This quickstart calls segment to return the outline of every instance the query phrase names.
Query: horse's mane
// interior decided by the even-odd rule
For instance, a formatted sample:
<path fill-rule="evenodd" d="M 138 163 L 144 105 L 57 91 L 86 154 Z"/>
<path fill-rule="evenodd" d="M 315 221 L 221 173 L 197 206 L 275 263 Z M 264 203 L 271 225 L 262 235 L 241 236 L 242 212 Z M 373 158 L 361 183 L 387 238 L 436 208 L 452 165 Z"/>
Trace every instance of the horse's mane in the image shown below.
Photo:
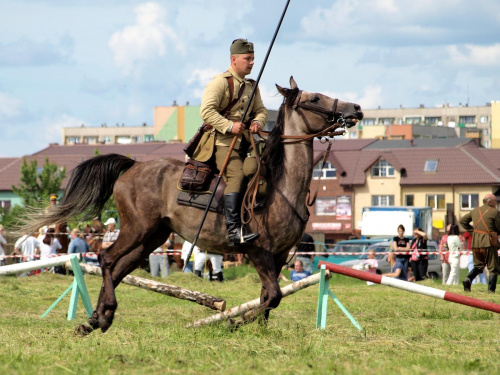
<path fill-rule="evenodd" d="M 273 186 L 276 186 L 279 181 L 283 176 L 285 172 L 284 162 L 285 160 L 284 146 L 281 137 L 284 133 L 285 111 L 285 106 L 291 106 L 295 100 L 299 92 L 299 88 L 296 88 L 287 90 L 282 104 L 279 109 L 277 120 L 268 138 L 264 160 L 270 173 L 268 179 Z"/>

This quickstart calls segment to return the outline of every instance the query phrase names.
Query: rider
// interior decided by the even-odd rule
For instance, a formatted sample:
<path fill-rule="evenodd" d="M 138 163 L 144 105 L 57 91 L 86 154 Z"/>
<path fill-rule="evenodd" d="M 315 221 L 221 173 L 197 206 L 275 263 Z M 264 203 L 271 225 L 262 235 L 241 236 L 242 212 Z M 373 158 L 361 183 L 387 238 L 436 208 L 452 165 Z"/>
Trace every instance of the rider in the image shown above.
<path fill-rule="evenodd" d="M 252 70 L 254 63 L 254 45 L 245 39 L 235 39 L 230 48 L 230 67 L 227 71 L 214 77 L 207 85 L 202 98 L 200 110 L 201 116 L 204 122 L 213 126 L 215 130 L 215 156 L 217 167 L 220 171 L 229 151 L 229 147 L 234 137 L 238 137 L 234 148 L 231 153 L 228 165 L 222 176 L 226 184 L 224 195 L 224 204 L 229 246 L 234 246 L 257 239 L 260 234 L 254 233 L 246 234 L 242 225 L 240 215 L 242 200 L 243 162 L 247 155 L 251 132 L 256 133 L 261 130 L 267 121 L 268 115 L 261 98 L 260 92 L 256 88 L 255 95 L 244 120 L 240 122 L 245 109 L 248 103 L 255 81 L 245 78 Z M 228 110 L 230 94 L 229 85 L 230 81 L 234 82 L 233 99 L 238 99 L 236 103 Z M 226 108 L 225 114 L 220 113 Z"/>

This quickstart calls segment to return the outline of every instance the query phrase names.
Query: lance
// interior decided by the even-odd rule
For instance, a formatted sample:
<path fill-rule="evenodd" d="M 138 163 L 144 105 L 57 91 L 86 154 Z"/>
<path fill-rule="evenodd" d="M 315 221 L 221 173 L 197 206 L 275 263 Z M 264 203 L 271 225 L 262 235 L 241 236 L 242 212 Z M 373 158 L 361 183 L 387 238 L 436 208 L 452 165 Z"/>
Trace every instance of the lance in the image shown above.
<path fill-rule="evenodd" d="M 209 200 L 206 207 L 201 221 L 188 254 L 185 261 L 184 268 L 185 269 L 188 263 L 201 231 L 210 207 L 223 174 L 229 162 L 230 156 L 235 146 L 237 140 L 239 136 L 235 135 L 230 145 L 228 153 L 218 175 Z M 242 116 L 241 121 L 243 124 L 251 104 L 269 56 L 283 20 L 287 10 L 290 0 L 287 0 L 285 7 L 283 11 L 276 29 L 264 59 L 262 66 L 260 70 L 246 107 Z"/>

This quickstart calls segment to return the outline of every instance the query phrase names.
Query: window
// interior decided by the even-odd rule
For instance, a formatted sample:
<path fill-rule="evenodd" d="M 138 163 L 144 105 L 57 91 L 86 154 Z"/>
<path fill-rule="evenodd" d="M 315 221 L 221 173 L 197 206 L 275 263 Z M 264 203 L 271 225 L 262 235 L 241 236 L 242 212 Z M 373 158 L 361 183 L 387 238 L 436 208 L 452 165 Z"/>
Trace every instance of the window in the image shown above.
<path fill-rule="evenodd" d="M 460 206 L 461 210 L 470 210 L 479 206 L 479 194 L 460 194 Z"/>
<path fill-rule="evenodd" d="M 109 136 L 103 136 L 102 138 L 102 142 L 105 144 L 110 144 L 111 142 L 111 137 Z"/>
<path fill-rule="evenodd" d="M 435 126 L 438 125 L 439 122 L 441 122 L 441 117 L 427 117 L 426 116 L 425 121 L 427 125 L 431 125 Z"/>
<path fill-rule="evenodd" d="M 315 214 L 318 215 L 329 215 L 334 216 L 336 213 L 336 199 L 332 197 L 333 198 L 317 198 L 315 205 Z"/>
<path fill-rule="evenodd" d="M 371 199 L 372 203 L 372 206 L 393 206 L 394 204 L 394 195 L 372 195 Z"/>
<path fill-rule="evenodd" d="M 380 118 L 379 120 L 379 124 L 386 125 L 390 125 L 395 124 L 395 118 Z"/>
<path fill-rule="evenodd" d="M 459 116 L 459 120 L 458 122 L 462 124 L 471 124 L 475 123 L 475 116 Z"/>
<path fill-rule="evenodd" d="M 405 202 L 404 203 L 405 206 L 414 206 L 414 195 L 412 194 L 406 194 L 404 198 Z"/>
<path fill-rule="evenodd" d="M 424 168 L 424 172 L 436 172 L 437 170 L 438 164 L 438 160 L 426 160 Z"/>
<path fill-rule="evenodd" d="M 144 137 L 144 141 L 146 142 L 150 142 L 154 141 L 154 135 L 145 135 Z"/>
<path fill-rule="evenodd" d="M 419 117 L 405 117 L 405 124 L 418 124 L 422 123 L 422 117 L 418 116 Z"/>
<path fill-rule="evenodd" d="M 363 120 L 362 118 L 361 125 L 375 125 L 375 123 L 376 119 L 374 118 L 364 118 Z"/>
<path fill-rule="evenodd" d="M 131 143 L 131 139 L 130 136 L 117 136 L 116 139 L 116 143 L 121 144 L 129 144 Z"/>
<path fill-rule="evenodd" d="M 10 211 L 11 205 L 11 201 L 9 200 L 0 200 L 0 214 L 4 213 L 8 213 Z"/>
<path fill-rule="evenodd" d="M 480 123 L 484 124 L 487 123 L 488 123 L 488 116 L 480 116 Z"/>
<path fill-rule="evenodd" d="M 427 206 L 428 206 L 436 210 L 444 210 L 445 208 L 445 195 L 443 194 L 428 194 L 426 197 L 427 202 Z"/>
<path fill-rule="evenodd" d="M 96 144 L 97 142 L 97 137 L 90 136 L 88 137 L 84 137 L 84 143 L 89 144 Z"/>
<path fill-rule="evenodd" d="M 394 167 L 391 165 L 386 161 L 382 159 L 381 158 L 371 169 L 371 173 L 372 177 L 389 177 L 394 176 Z"/>
<path fill-rule="evenodd" d="M 79 144 L 80 142 L 80 137 L 67 137 L 67 142 L 65 143 L 70 144 Z"/>
<path fill-rule="evenodd" d="M 322 170 L 321 167 L 323 163 L 321 159 L 321 161 L 315 165 L 313 172 L 313 179 L 317 179 L 321 176 L 322 179 L 335 179 L 337 174 L 336 168 L 328 161 L 325 164 L 324 168 Z"/>

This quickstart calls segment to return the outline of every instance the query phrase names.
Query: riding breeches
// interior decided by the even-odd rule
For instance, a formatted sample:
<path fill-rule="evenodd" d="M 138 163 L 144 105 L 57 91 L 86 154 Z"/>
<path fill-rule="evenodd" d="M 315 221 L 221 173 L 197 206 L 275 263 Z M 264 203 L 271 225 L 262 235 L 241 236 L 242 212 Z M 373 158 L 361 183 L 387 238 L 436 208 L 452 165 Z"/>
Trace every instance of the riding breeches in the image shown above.
<path fill-rule="evenodd" d="M 226 184 L 224 194 L 236 193 L 240 193 L 241 191 L 242 182 L 244 178 L 243 168 L 243 164 L 245 153 L 238 150 L 233 150 L 230 157 L 229 162 L 222 176 Z M 221 146 L 216 146 L 215 157 L 216 155 L 216 164 L 219 171 L 222 167 L 229 150 L 229 147 Z"/>

